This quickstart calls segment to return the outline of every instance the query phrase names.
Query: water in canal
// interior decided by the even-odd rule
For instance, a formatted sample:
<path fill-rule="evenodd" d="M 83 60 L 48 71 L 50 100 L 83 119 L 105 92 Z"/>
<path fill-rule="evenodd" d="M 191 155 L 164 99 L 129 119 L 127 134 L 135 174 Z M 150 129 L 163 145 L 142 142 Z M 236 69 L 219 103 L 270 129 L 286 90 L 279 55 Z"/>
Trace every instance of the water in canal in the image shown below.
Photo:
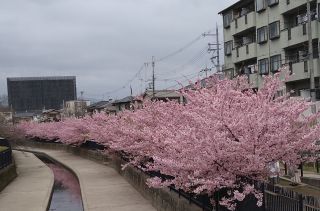
<path fill-rule="evenodd" d="M 74 174 L 63 166 L 59 164 L 44 156 L 36 155 L 43 162 L 53 171 L 54 175 L 54 184 L 53 191 L 49 208 L 49 211 L 83 211 L 83 208 L 81 195 L 81 191 L 78 179 Z"/>

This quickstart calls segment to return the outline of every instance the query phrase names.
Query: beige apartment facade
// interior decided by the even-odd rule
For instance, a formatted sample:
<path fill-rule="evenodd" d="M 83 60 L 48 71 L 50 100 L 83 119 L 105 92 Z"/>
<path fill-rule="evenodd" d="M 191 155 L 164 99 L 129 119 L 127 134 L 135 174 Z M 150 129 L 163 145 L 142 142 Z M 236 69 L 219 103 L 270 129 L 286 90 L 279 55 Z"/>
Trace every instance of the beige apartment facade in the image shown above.
<path fill-rule="evenodd" d="M 247 75 L 252 86 L 258 89 L 262 82 L 262 76 L 276 73 L 282 65 L 288 65 L 292 75 L 286 84 L 288 90 L 295 90 L 295 95 L 301 95 L 310 89 L 310 70 L 309 65 L 314 65 L 315 84 L 316 88 L 320 88 L 319 83 L 320 70 L 319 49 L 320 24 L 319 20 L 319 8 L 320 0 L 310 0 L 311 10 L 311 29 L 313 48 L 313 63 L 309 62 L 308 40 L 308 31 L 307 0 L 241 0 L 220 12 L 223 17 L 224 24 L 224 58 L 225 64 L 223 69 L 226 76 L 231 78 L 240 75 Z"/>

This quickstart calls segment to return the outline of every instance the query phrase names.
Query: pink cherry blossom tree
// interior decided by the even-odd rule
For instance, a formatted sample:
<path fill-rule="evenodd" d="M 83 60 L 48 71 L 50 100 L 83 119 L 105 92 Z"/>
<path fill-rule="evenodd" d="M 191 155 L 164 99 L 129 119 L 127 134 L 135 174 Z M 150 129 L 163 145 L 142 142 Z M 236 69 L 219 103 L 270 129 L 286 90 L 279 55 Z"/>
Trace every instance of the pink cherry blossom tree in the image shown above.
<path fill-rule="evenodd" d="M 161 187 L 172 185 L 185 191 L 212 196 L 221 189 L 229 189 L 228 194 L 220 203 L 233 211 L 236 207 L 236 202 L 244 200 L 247 195 L 252 194 L 258 199 L 257 205 L 262 205 L 262 193 L 258 192 L 250 180 L 266 181 L 271 174 L 269 166 L 276 161 L 285 162 L 291 165 L 296 165 L 307 158 L 305 152 L 311 152 L 319 149 L 315 142 L 319 139 L 320 131 L 319 125 L 315 124 L 320 114 L 305 115 L 305 111 L 310 107 L 310 103 L 288 96 L 276 97 L 283 84 L 279 73 L 273 77 L 269 76 L 265 77 L 263 87 L 257 91 L 251 90 L 246 77 L 239 77 L 233 80 L 218 80 L 214 78 L 208 79 L 207 88 L 196 87 L 191 90 L 183 90 L 182 94 L 187 98 L 187 104 L 179 104 L 175 102 L 146 101 L 142 109 L 135 111 L 126 111 L 116 116 L 98 114 L 80 119 L 70 119 L 56 123 L 46 123 L 40 124 L 28 123 L 18 126 L 29 136 L 50 139 L 57 138 L 67 144 L 80 144 L 87 140 L 93 140 L 113 150 L 125 152 L 133 164 L 146 171 L 155 171 L 170 176 L 161 178 L 155 177 L 148 180 L 148 184 L 153 187 Z"/>

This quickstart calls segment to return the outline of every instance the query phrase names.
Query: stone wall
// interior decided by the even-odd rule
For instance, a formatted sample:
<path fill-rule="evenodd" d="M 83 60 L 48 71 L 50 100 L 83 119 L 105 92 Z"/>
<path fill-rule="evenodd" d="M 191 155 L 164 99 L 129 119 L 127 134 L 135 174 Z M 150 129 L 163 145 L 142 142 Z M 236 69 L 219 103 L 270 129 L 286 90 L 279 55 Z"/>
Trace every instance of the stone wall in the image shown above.
<path fill-rule="evenodd" d="M 13 162 L 12 164 L 8 166 L 3 169 L 0 170 L 0 192 L 12 181 L 17 177 L 16 168 L 15 164 Z"/>
<path fill-rule="evenodd" d="M 43 149 L 64 150 L 74 154 L 112 167 L 121 175 L 137 190 L 148 200 L 152 203 L 153 206 L 159 211 L 203 211 L 203 209 L 198 206 L 194 204 L 189 202 L 186 198 L 181 197 L 175 192 L 169 190 L 169 188 L 158 189 L 150 188 L 146 185 L 146 180 L 148 179 L 148 175 L 132 166 L 128 166 L 125 170 L 122 170 L 122 165 L 126 163 L 117 155 L 109 156 L 98 151 L 91 150 L 72 146 L 54 143 L 47 143 L 28 141 L 21 141 L 17 142 L 12 142 L 13 147 L 31 147 Z"/>

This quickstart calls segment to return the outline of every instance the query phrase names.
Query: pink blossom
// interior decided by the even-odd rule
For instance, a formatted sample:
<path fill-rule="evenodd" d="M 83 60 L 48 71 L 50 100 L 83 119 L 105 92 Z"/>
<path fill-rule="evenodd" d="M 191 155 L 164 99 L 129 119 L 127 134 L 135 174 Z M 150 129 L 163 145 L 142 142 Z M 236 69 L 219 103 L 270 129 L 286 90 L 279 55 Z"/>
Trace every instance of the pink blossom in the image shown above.
<path fill-rule="evenodd" d="M 320 117 L 319 113 L 306 116 L 304 112 L 309 108 L 311 104 L 299 99 L 286 96 L 275 98 L 277 92 L 283 85 L 279 75 L 272 76 L 265 76 L 263 87 L 257 91 L 251 90 L 246 78 L 240 77 L 233 80 L 218 80 L 214 78 L 209 79 L 207 88 L 196 87 L 192 90 L 183 90 L 182 94 L 188 99 L 186 105 L 174 102 L 148 101 L 144 102 L 143 108 L 135 111 L 126 111 L 116 116 L 98 114 L 80 119 L 67 119 L 61 122 L 53 123 L 23 123 L 18 126 L 27 136 L 45 139 L 57 139 L 66 144 L 79 145 L 87 140 L 93 140 L 111 150 L 121 152 L 130 160 L 132 164 L 146 171 L 156 171 L 166 175 L 170 175 L 172 179 L 164 180 L 157 178 L 149 180 L 149 186 L 160 187 L 171 185 L 189 192 L 212 195 L 221 189 L 226 188 L 233 190 L 229 198 L 221 202 L 230 209 L 235 209 L 234 201 L 243 201 L 245 196 L 252 194 L 258 199 L 258 205 L 262 204 L 262 194 L 255 190 L 254 186 L 246 182 L 250 180 L 265 181 L 271 174 L 269 167 L 271 163 L 278 161 L 296 165 L 309 157 L 303 157 L 306 151 L 311 152 L 320 149 L 315 143 L 320 137 L 320 126 L 314 123 Z"/>

